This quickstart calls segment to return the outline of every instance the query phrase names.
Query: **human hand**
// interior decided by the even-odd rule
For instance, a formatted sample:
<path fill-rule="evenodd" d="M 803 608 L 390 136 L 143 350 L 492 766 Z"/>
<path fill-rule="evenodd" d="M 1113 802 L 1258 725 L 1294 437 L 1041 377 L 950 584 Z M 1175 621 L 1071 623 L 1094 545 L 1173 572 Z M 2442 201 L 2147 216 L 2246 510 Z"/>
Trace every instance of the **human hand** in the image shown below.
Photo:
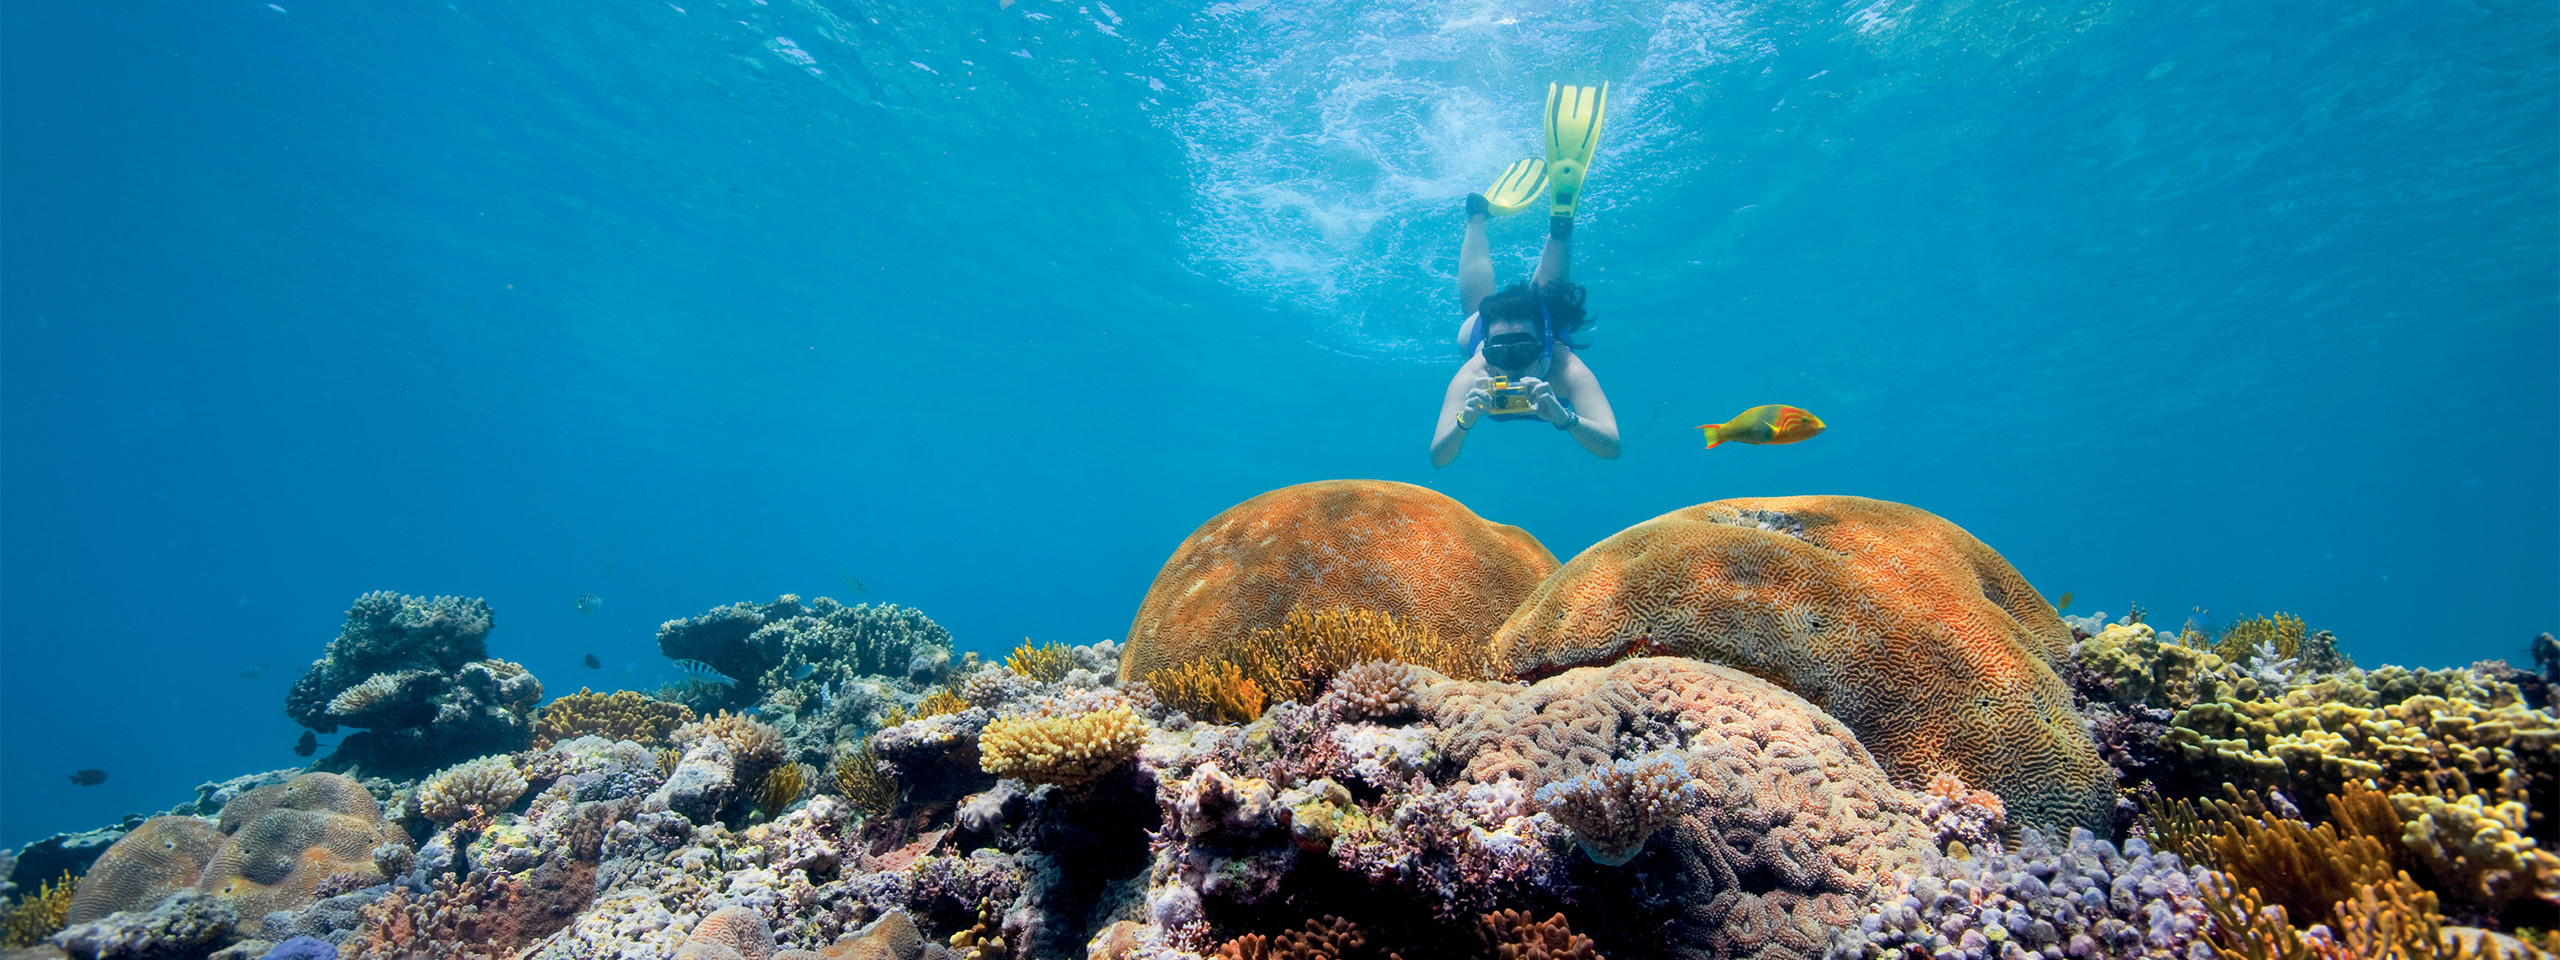
<path fill-rule="evenodd" d="M 1538 378 L 1530 377 L 1520 379 L 1520 385 L 1526 388 L 1534 415 L 1550 423 L 1564 423 L 1569 416 L 1569 412 L 1555 393 L 1551 384 Z"/>
<path fill-rule="evenodd" d="M 1457 415 L 1458 422 L 1463 427 L 1470 427 L 1482 416 L 1493 409 L 1494 403 L 1490 390 L 1492 379 L 1488 377 L 1478 377 L 1464 399 L 1461 408 Z"/>

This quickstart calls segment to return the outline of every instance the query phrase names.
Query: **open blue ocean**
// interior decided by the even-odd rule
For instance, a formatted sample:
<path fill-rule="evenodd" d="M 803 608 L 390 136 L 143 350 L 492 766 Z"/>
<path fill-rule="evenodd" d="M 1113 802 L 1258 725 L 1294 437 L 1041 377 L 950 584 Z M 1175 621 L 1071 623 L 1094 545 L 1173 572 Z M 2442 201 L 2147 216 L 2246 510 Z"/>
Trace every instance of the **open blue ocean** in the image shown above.
<path fill-rule="evenodd" d="M 2560 12 L 2554 0 L 2072 0 L 2065 2 L 1574 0 L 612 0 L 11 2 L 0 16 L 0 845 L 170 808 L 207 780 L 302 764 L 282 699 L 366 591 L 487 598 L 490 655 L 525 664 L 550 692 L 654 688 L 679 677 L 653 639 L 660 622 L 786 594 L 918 607 L 976 652 L 1122 637 L 1160 564 L 1204 519 L 1269 488 L 1332 477 L 1411 481 L 1532 533 L 1561 558 L 1660 512 L 1724 497 L 1846 493 L 1909 503 L 1961 524 L 2077 615 L 2143 605 L 2156 625 L 2292 612 L 2362 662 L 2444 666 L 2508 657 L 2560 622 Z M 1607 126 L 1574 237 L 1593 318 L 1583 356 L 1616 406 L 1625 453 L 1604 462 L 1538 423 L 1479 428 L 1456 464 L 1435 471 L 1425 450 L 1454 367 L 1462 198 L 1541 145 L 1541 97 L 1554 81 L 1612 84 Z M 1769 402 L 1815 410 L 1830 429 L 1806 444 L 1704 448 L 1696 427 Z M 1493 224 L 1496 274 L 1525 279 L 1544 231 L 1535 213 Z"/>

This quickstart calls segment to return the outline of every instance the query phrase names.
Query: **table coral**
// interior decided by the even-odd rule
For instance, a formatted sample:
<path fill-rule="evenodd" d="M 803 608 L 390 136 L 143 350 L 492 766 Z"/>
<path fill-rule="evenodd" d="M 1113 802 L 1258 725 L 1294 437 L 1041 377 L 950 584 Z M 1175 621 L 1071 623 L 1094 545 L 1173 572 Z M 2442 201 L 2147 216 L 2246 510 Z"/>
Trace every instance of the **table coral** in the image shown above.
<path fill-rule="evenodd" d="M 231 901 L 243 916 L 259 917 L 273 910 L 296 908 L 313 902 L 321 882 L 337 874 L 357 874 L 377 883 L 383 879 L 373 857 L 377 844 L 406 838 L 383 822 L 379 805 L 361 784 L 337 774 L 310 772 L 279 786 L 261 787 L 242 794 L 224 808 L 218 827 L 227 837 L 203 870 L 196 888 Z"/>
<path fill-rule="evenodd" d="M 81 877 L 66 916 L 67 923 L 76 924 L 99 919 L 119 910 L 146 910 L 174 891 L 193 885 L 225 837 L 210 821 L 190 816 L 153 817 L 111 845 Z"/>
<path fill-rule="evenodd" d="M 1770 679 L 1845 722 L 1902 783 L 1918 784 L 1940 771 L 2002 795 L 2014 820 L 2051 825 L 2100 824 L 2113 809 L 2112 771 L 2101 758 L 2052 665 L 2066 659 L 2073 634 L 2000 555 L 1951 523 L 1913 507 L 1852 496 L 1729 499 L 1686 508 L 1632 526 L 1578 554 L 1522 603 L 1493 635 L 1496 665 L 1526 678 L 1637 655 L 1672 654 L 1725 664 Z"/>
<path fill-rule="evenodd" d="M 1037 784 L 1075 785 L 1085 783 L 1127 760 L 1145 738 L 1145 726 L 1125 707 L 1076 714 L 997 719 L 987 725 L 979 739 L 981 769 L 998 777 L 1010 777 Z"/>
<path fill-rule="evenodd" d="M 1478 784 L 1510 776 L 1539 787 L 1581 776 L 1617 759 L 1674 751 L 1703 789 L 1705 802 L 1649 841 L 1642 856 L 1612 876 L 1587 876 L 1582 900 L 1610 917 L 1609 926 L 1631 930 L 1661 925 L 1667 939 L 1660 947 L 1682 958 L 1795 957 L 1816 953 L 1872 899 L 1890 891 L 1895 870 L 1912 862 L 1930 839 L 1915 797 L 1896 787 L 1845 726 L 1792 693 L 1733 668 L 1668 657 L 1629 660 L 1606 668 L 1576 668 L 1526 687 L 1495 683 L 1435 682 L 1422 691 L 1423 714 L 1443 728 L 1439 741 L 1447 757 Z"/>
<path fill-rule="evenodd" d="M 519 664 L 486 658 L 486 641 L 493 619 L 486 601 L 456 597 L 416 598 L 381 590 L 359 598 L 348 611 L 339 635 L 287 693 L 286 712 L 297 722 L 320 733 L 334 733 L 342 726 L 362 728 L 322 761 L 323 768 L 412 776 L 473 756 L 521 748 L 530 740 L 541 682 Z"/>
<path fill-rule="evenodd" d="M 698 719 L 690 708 L 632 691 L 598 694 L 583 686 L 577 693 L 563 696 L 542 708 L 537 719 L 537 731 L 532 745 L 543 750 L 557 742 L 595 734 L 611 740 L 628 740 L 651 746 L 667 746 L 675 729 Z"/>
<path fill-rule="evenodd" d="M 1412 621 L 1453 642 L 1480 644 L 1507 612 L 1556 566 L 1554 556 L 1523 530 L 1485 520 L 1445 495 L 1414 485 L 1384 481 L 1346 480 L 1304 484 L 1273 490 L 1225 510 L 1188 535 L 1157 574 L 1129 629 L 1120 663 L 1124 683 L 1190 663 L 1222 659 L 1224 650 L 1259 628 L 1279 628 L 1292 610 L 1371 610 Z"/>

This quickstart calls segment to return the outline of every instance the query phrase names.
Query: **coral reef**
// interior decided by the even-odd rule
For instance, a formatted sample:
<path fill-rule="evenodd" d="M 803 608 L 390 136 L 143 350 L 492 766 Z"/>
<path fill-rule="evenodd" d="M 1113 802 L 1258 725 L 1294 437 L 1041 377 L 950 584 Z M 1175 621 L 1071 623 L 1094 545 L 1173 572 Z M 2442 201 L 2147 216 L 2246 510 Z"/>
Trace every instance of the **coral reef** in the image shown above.
<path fill-rule="evenodd" d="M 296 908 L 312 903 L 323 880 L 342 874 L 356 874 L 375 884 L 383 879 L 374 854 L 379 845 L 407 839 L 383 821 L 379 804 L 360 783 L 332 773 L 310 773 L 278 786 L 260 787 L 241 794 L 224 807 L 217 828 L 227 836 L 205 867 L 196 888 L 230 902 L 243 917 L 260 917 L 271 911 Z"/>
<path fill-rule="evenodd" d="M 477 758 L 446 769 L 426 779 L 415 795 L 420 813 L 438 824 L 449 824 L 473 817 L 502 812 L 513 806 L 528 788 L 528 782 L 510 759 L 503 756 Z"/>
<path fill-rule="evenodd" d="M 49 938 L 51 943 L 78 960 L 172 960 L 202 956 L 229 939 L 240 922 L 241 913 L 231 901 L 195 890 L 181 890 L 147 911 L 119 912 L 95 921 L 74 924 Z"/>
<path fill-rule="evenodd" d="M 2450 801 L 2442 797 L 2399 794 L 2391 798 L 2407 824 L 2401 839 L 2447 888 L 2494 911 L 2501 910 L 2519 897 L 2529 896 L 2560 905 L 2560 858 L 2540 848 L 2537 841 L 2523 832 L 2529 827 L 2526 805 L 2515 800 L 2486 805 L 2477 794 Z"/>
<path fill-rule="evenodd" d="M 980 763 L 985 772 L 1038 784 L 1080 785 L 1130 758 L 1145 735 L 1144 726 L 1126 707 L 1063 715 L 999 719 L 987 725 L 980 737 Z"/>
<path fill-rule="evenodd" d="M 1411 621 L 1455 643 L 1481 644 L 1510 609 L 1557 566 L 1552 555 L 1524 530 L 1484 520 L 1445 495 L 1401 482 L 1344 480 L 1309 483 L 1270 491 L 1221 512 L 1187 536 L 1157 574 L 1128 631 L 1119 675 L 1128 682 L 1193 663 L 1218 660 L 1256 629 L 1280 627 L 1291 611 L 1369 610 Z"/>
<path fill-rule="evenodd" d="M 1591 938 L 1573 933 L 1565 916 L 1558 913 L 1543 921 L 1534 920 L 1528 913 L 1507 909 L 1483 915 L 1479 922 L 1479 934 L 1487 956 L 1496 960 L 1602 960 Z"/>
<path fill-rule="evenodd" d="M 1921 867 L 1893 898 L 1879 902 L 1831 945 L 1832 958 L 1928 957 L 1975 960 L 2005 957 L 2140 957 L 2209 960 L 2217 955 L 2206 938 L 2209 914 L 2203 891 L 2213 874 L 2164 851 L 2153 851 L 2139 838 L 2126 841 L 2122 850 L 2084 830 L 2073 830 L 2066 846 L 2056 850 L 2039 831 L 2028 828 L 2017 851 L 1999 856 L 1966 858 L 1925 852 Z"/>
<path fill-rule="evenodd" d="M 583 687 L 576 693 L 558 698 L 540 709 L 533 746 L 543 750 L 558 742 L 593 735 L 612 740 L 628 740 L 652 746 L 668 746 L 676 729 L 697 719 L 696 714 L 686 706 L 656 699 L 633 691 L 618 691 L 607 696 Z"/>
<path fill-rule="evenodd" d="M 1036 647 L 1026 642 L 1006 657 L 1005 668 L 1036 682 L 1050 683 L 1062 680 L 1073 665 L 1068 646 L 1053 641 Z"/>
<path fill-rule="evenodd" d="M 1723 663 L 1771 680 L 1840 719 L 1902 782 L 1918 784 L 1943 771 L 2002 796 L 2013 819 L 2041 825 L 2101 825 L 2113 810 L 2112 777 L 2053 667 L 2068 657 L 2072 633 L 2003 558 L 1956 526 L 1916 508 L 1851 496 L 1722 500 L 1676 511 L 1630 527 L 1582 552 L 1535 590 L 1494 634 L 1495 662 L 1515 675 L 1539 677 L 1564 668 L 1659 653 Z"/>
<path fill-rule="evenodd" d="M 22 894 L 0 911 L 0 948 L 15 948 L 32 946 L 66 927 L 75 887 L 74 879 L 66 872 L 61 877 Z"/>
<path fill-rule="evenodd" d="M 1239 723 L 1254 719 L 1268 701 L 1305 701 L 1330 685 L 1335 674 L 1363 664 L 1388 662 L 1426 667 L 1459 679 L 1485 679 L 1489 665 L 1482 644 L 1443 637 L 1420 623 L 1377 611 L 1336 609 L 1316 612 L 1293 608 L 1276 627 L 1257 628 L 1222 652 L 1225 660 L 1197 662 L 1148 674 L 1148 681 L 1164 701 L 1199 718 Z"/>
<path fill-rule="evenodd" d="M 693 618 L 665 622 L 658 631 L 658 648 L 671 659 L 703 662 L 736 682 L 732 685 L 695 685 L 690 692 L 696 709 L 752 706 L 772 694 L 788 690 L 797 704 L 824 702 L 833 692 L 866 677 L 906 678 L 920 683 L 939 681 L 951 665 L 951 638 L 948 631 L 917 610 L 891 604 L 846 606 L 824 596 L 804 604 L 798 596 L 787 594 L 768 604 L 738 603 Z"/>
<path fill-rule="evenodd" d="M 518 664 L 486 658 L 485 640 L 493 621 L 486 601 L 453 597 L 421 599 L 380 590 L 359 598 L 349 609 L 339 635 L 287 693 L 286 712 L 294 721 L 321 733 L 334 733 L 342 726 L 363 728 L 343 740 L 319 766 L 324 769 L 410 777 L 470 757 L 522 748 L 531 740 L 534 709 L 542 694 L 540 681 Z"/>
<path fill-rule="evenodd" d="M 1552 817 L 1572 831 L 1584 852 L 1601 865 L 1622 866 L 1641 852 L 1647 838 L 1694 812 L 1707 799 L 1704 786 L 1690 778 L 1687 765 L 1679 754 L 1665 751 L 1637 759 L 1605 762 L 1578 776 L 1550 783 L 1536 790 L 1535 801 Z"/>

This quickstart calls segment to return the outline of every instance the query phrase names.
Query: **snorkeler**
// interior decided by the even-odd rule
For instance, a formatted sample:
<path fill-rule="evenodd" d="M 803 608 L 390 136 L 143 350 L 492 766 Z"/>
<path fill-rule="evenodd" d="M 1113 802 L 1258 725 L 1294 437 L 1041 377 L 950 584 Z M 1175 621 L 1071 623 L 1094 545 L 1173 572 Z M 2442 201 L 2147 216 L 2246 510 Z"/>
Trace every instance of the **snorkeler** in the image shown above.
<path fill-rule="evenodd" d="M 1458 289 L 1466 316 L 1457 339 L 1471 354 L 1447 387 L 1431 446 L 1432 465 L 1444 468 L 1460 454 L 1466 435 L 1481 420 L 1544 420 L 1572 436 L 1595 456 L 1615 460 L 1621 448 L 1613 413 L 1595 377 L 1576 354 L 1569 335 L 1585 323 L 1585 288 L 1568 280 L 1573 208 L 1598 141 L 1607 88 L 1551 85 L 1546 110 L 1547 160 L 1525 159 L 1513 164 L 1486 194 L 1469 194 Z M 1550 234 L 1532 280 L 1496 292 L 1485 224 L 1492 214 L 1517 212 L 1532 205 L 1542 191 L 1551 194 Z"/>

